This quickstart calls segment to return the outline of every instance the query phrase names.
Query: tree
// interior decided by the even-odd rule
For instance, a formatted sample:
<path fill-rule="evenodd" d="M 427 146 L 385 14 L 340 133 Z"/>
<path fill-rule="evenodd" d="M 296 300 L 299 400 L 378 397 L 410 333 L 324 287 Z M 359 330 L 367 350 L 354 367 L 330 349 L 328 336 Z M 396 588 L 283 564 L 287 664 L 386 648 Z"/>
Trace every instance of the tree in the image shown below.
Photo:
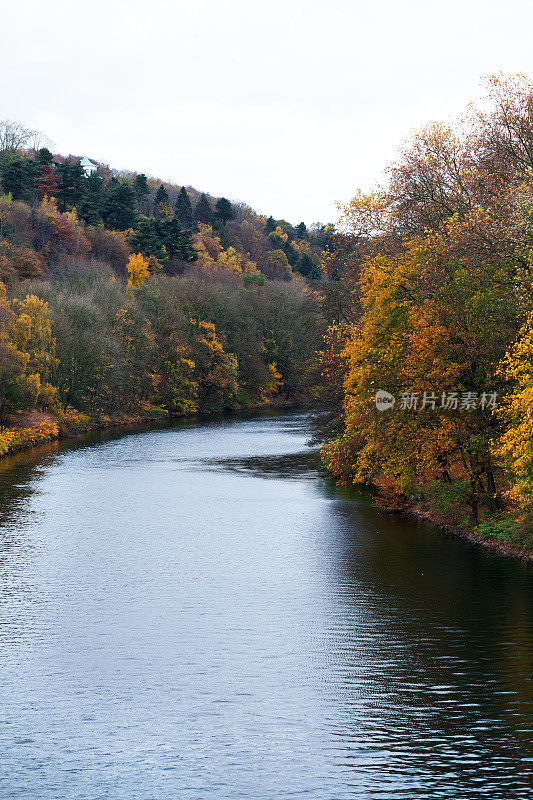
<path fill-rule="evenodd" d="M 114 180 L 105 205 L 104 212 L 104 217 L 106 222 L 109 226 L 119 230 L 126 230 L 135 226 L 136 218 L 136 200 L 135 193 L 130 183 L 124 180 Z"/>
<path fill-rule="evenodd" d="M 235 217 L 235 213 L 231 204 L 230 201 L 225 198 L 219 198 L 215 205 L 214 220 L 216 224 L 222 227 L 229 221 Z"/>
<path fill-rule="evenodd" d="M 148 263 L 141 254 L 138 253 L 131 255 L 126 268 L 129 276 L 128 281 L 128 287 L 131 289 L 139 289 L 149 276 L 150 272 L 149 273 Z"/>
<path fill-rule="evenodd" d="M 176 262 L 194 263 L 198 256 L 197 251 L 193 244 L 191 232 L 183 229 L 178 220 L 174 217 L 167 217 L 156 221 L 156 230 L 169 256 L 170 264 L 174 271 L 177 265 Z"/>
<path fill-rule="evenodd" d="M 43 163 L 40 168 L 40 175 L 36 183 L 36 187 L 37 195 L 41 201 L 43 197 L 56 197 L 58 186 L 58 181 L 54 169 L 46 163 Z"/>
<path fill-rule="evenodd" d="M 140 219 L 136 229 L 129 238 L 129 242 L 134 252 L 138 253 L 147 258 L 154 256 L 162 267 L 168 260 L 168 252 L 163 242 L 158 229 L 156 219 L 144 217 Z"/>
<path fill-rule="evenodd" d="M 134 185 L 134 189 L 140 207 L 143 204 L 150 191 L 148 186 L 147 177 L 144 173 L 136 174 Z"/>
<path fill-rule="evenodd" d="M 231 408 L 235 403 L 235 396 L 238 390 L 238 361 L 234 354 L 225 352 L 223 344 L 218 335 L 214 324 L 208 321 L 191 319 L 190 328 L 192 358 L 195 364 L 195 374 L 199 379 L 199 393 L 201 405 L 205 408 Z"/>
<path fill-rule="evenodd" d="M 73 406 L 78 409 L 95 415 L 116 408 L 116 392 L 114 388 L 120 368 L 120 347 L 107 321 L 107 311 L 95 303 L 95 299 L 82 293 L 55 290 L 50 298 L 57 362 L 53 369 L 52 383 L 58 389 L 63 407 Z"/>
<path fill-rule="evenodd" d="M 502 372 L 505 379 L 510 383 L 511 390 L 505 399 L 501 412 L 501 418 L 507 424 L 500 440 L 495 447 L 495 453 L 503 461 L 511 477 L 508 495 L 511 500 L 517 503 L 526 517 L 526 521 L 530 526 L 533 513 L 533 421 L 531 413 L 533 406 L 533 313 L 530 313 L 514 345 L 506 356 L 502 364 Z"/>
<path fill-rule="evenodd" d="M 28 375 L 39 375 L 39 382 L 32 378 L 32 395 L 37 387 L 39 393 L 35 398 L 38 405 L 45 408 L 54 405 L 57 400 L 57 391 L 50 382 L 57 363 L 55 355 L 55 339 L 53 335 L 51 319 L 48 304 L 37 296 L 28 294 L 23 300 L 14 300 L 13 308 L 17 315 L 12 335 L 13 341 L 17 348 L 29 356 L 27 368 Z"/>
<path fill-rule="evenodd" d="M 275 250 L 268 253 L 267 260 L 266 275 L 271 278 L 278 280 L 290 280 L 292 273 L 287 257 L 282 250 Z"/>
<path fill-rule="evenodd" d="M 4 192 L 10 194 L 14 200 L 22 200 L 30 202 L 34 199 L 36 190 L 37 165 L 29 159 L 17 157 L 8 162 L 2 171 L 2 184 Z"/>
<path fill-rule="evenodd" d="M 11 304 L 8 300 L 5 286 L 0 282 L 0 431 L 5 427 L 7 415 L 19 409 L 26 408 L 35 402 L 40 386 L 40 379 L 38 374 L 30 374 L 28 370 L 31 355 L 18 348 L 16 340 L 16 330 L 17 318 Z"/>
<path fill-rule="evenodd" d="M 94 170 L 85 180 L 83 195 L 78 207 L 78 213 L 80 218 L 88 225 L 97 225 L 101 223 L 106 201 L 104 182 L 103 178 Z"/>
<path fill-rule="evenodd" d="M 182 186 L 176 200 L 175 209 L 175 216 L 180 223 L 185 229 L 190 230 L 193 224 L 193 215 L 191 202 L 187 192 L 184 186 Z"/>
<path fill-rule="evenodd" d="M 308 279 L 319 280 L 322 278 L 322 273 L 310 256 L 305 252 L 296 262 L 294 266 L 294 271 L 299 273 Z"/>
<path fill-rule="evenodd" d="M 154 199 L 154 208 L 156 215 L 161 216 L 165 215 L 168 207 L 170 209 L 169 202 L 169 196 L 166 187 L 161 183 L 155 194 Z"/>
<path fill-rule="evenodd" d="M 241 275 L 243 271 L 242 262 L 243 261 L 242 257 L 231 245 L 227 250 L 223 250 L 218 257 L 216 265 L 218 270 L 223 271 L 237 275 Z"/>
<path fill-rule="evenodd" d="M 0 121 L 0 154 L 11 152 L 14 153 L 30 146 L 35 137 L 39 132 L 28 128 L 21 123 L 5 119 Z"/>
<path fill-rule="evenodd" d="M 56 166 L 56 173 L 58 181 L 57 198 L 60 211 L 66 211 L 78 206 L 82 199 L 84 191 L 85 175 L 83 168 L 79 162 L 74 162 L 66 161 Z"/>
<path fill-rule="evenodd" d="M 44 166 L 52 166 L 53 162 L 53 156 L 50 150 L 46 147 L 42 147 L 36 152 L 35 156 L 35 160 L 39 165 Z"/>
<path fill-rule="evenodd" d="M 204 193 L 202 193 L 196 206 L 194 216 L 197 224 L 211 225 L 213 220 L 213 214 L 211 206 L 207 197 Z"/>
<path fill-rule="evenodd" d="M 308 233 L 307 228 L 304 222 L 300 222 L 297 226 L 296 228 L 296 232 L 299 239 L 304 239 L 308 238 Z"/>
<path fill-rule="evenodd" d="M 268 235 L 272 232 L 275 231 L 277 223 L 276 222 L 272 216 L 269 216 L 266 221 L 264 231 L 266 235 Z"/>

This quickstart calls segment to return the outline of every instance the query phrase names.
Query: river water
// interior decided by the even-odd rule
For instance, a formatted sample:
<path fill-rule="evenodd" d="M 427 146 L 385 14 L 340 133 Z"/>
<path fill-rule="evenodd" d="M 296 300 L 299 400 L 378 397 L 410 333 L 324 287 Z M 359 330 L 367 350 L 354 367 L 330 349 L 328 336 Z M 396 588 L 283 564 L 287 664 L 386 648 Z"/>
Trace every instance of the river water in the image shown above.
<path fill-rule="evenodd" d="M 48 448 L 0 464 L 0 798 L 61 800 L 230 800 L 474 798 L 507 799 L 533 797 L 533 576 L 522 564 L 491 555 L 423 524 L 381 513 L 366 497 L 339 493 L 318 471 L 316 452 L 309 448 L 309 418 L 299 413 L 193 423 Z"/>

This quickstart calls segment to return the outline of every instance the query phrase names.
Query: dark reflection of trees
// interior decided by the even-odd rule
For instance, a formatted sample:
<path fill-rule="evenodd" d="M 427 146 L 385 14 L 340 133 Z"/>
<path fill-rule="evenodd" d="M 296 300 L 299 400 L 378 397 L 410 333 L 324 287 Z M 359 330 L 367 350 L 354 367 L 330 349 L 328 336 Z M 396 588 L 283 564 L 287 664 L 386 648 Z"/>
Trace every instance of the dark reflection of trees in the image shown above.
<path fill-rule="evenodd" d="M 28 500 L 34 493 L 44 465 L 56 454 L 59 446 L 55 442 L 11 456 L 0 458 L 0 540 L 4 550 L 13 526 Z"/>
<path fill-rule="evenodd" d="M 326 570 L 336 602 L 333 625 L 336 633 L 342 632 L 338 645 L 337 670 L 344 678 L 333 688 L 335 700 L 340 703 L 346 727 L 341 737 L 347 763 L 351 763 L 350 715 L 354 723 L 353 736 L 361 737 L 356 705 L 371 697 L 382 706 L 383 724 L 391 726 L 391 750 L 400 750 L 405 764 L 412 763 L 437 784 L 450 769 L 456 774 L 449 785 L 462 787 L 461 797 L 479 797 L 473 780 L 476 775 L 486 778 L 477 788 L 494 787 L 490 798 L 524 797 L 524 788 L 533 785 L 532 768 L 533 742 L 533 573 L 521 563 L 493 555 L 420 522 L 378 511 L 367 498 L 342 496 L 331 486 L 323 491 L 334 500 L 331 509 L 331 527 L 324 539 Z M 448 796 L 430 793 L 428 785 L 426 797 Z"/>
<path fill-rule="evenodd" d="M 315 450 L 307 450 L 301 452 L 278 456 L 256 456 L 226 459 L 214 459 L 203 462 L 202 466 L 216 470 L 224 470 L 253 475 L 265 478 L 279 478 L 312 479 L 318 477 L 322 470 L 319 451 Z"/>

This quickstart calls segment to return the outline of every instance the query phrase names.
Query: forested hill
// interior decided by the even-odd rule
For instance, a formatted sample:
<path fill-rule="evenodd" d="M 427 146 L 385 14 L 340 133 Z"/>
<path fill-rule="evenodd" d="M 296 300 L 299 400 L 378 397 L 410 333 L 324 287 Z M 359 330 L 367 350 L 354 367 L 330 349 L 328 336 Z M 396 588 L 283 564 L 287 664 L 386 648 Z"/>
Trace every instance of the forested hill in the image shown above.
<path fill-rule="evenodd" d="M 118 172 L 84 157 L 54 155 L 47 147 L 29 147 L 36 134 L 16 123 L 5 121 L 0 124 L 0 179 L 5 199 L 25 203 L 38 211 L 40 205 L 49 212 L 53 197 L 54 212 L 74 214 L 86 242 L 80 242 L 89 258 L 111 259 L 113 268 L 124 269 L 130 252 L 140 253 L 150 261 L 150 271 L 175 275 L 183 273 L 188 264 L 197 264 L 203 268 L 251 274 L 258 271 L 268 278 L 290 280 L 295 273 L 310 279 L 321 279 L 320 262 L 325 239 L 325 227 L 317 223 L 309 231 L 304 222 L 292 226 L 288 221 L 262 217 L 245 204 L 201 193 L 191 187 L 178 186 L 149 177 L 142 173 Z M 18 259 L 11 258 L 5 244 L 0 278 L 9 280 L 16 275 L 25 278 L 42 274 L 56 254 L 45 249 L 54 245 L 29 232 L 28 236 L 15 244 L 27 247 L 28 251 L 19 253 Z M 101 234 L 103 228 L 120 234 L 113 237 Z"/>
<path fill-rule="evenodd" d="M 56 156 L 22 125 L 0 122 L 0 382 L 0 454 L 67 432 L 132 419 L 227 409 L 240 409 L 308 397 L 313 381 L 314 357 L 327 323 L 324 311 L 329 282 L 323 279 L 320 266 L 327 230 L 260 216 L 247 206 L 159 181 L 137 173 L 119 174 L 88 159 Z"/>

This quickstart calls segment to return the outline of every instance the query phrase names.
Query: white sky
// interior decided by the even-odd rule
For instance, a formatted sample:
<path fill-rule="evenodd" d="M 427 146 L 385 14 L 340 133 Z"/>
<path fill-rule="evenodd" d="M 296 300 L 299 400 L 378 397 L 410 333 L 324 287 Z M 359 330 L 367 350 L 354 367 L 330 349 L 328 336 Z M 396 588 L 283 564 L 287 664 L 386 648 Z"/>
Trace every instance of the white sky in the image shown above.
<path fill-rule="evenodd" d="M 381 180 L 383 170 L 410 131 L 433 119 L 450 119 L 481 93 L 480 76 L 499 71 L 533 73 L 533 3 L 520 0 L 446 0 L 438 3 L 427 0 L 386 0 L 374 3 L 357 0 L 272 0 L 263 4 L 249 0 L 89 0 L 85 3 L 59 0 L 22 0 L 1 6 L 3 76 L 0 85 L 0 118 L 17 119 L 48 134 L 59 152 L 85 154 L 116 167 L 140 171 L 250 204 L 259 211 L 297 223 L 336 220 L 336 202 L 348 199 L 357 188 L 368 189 Z"/>

